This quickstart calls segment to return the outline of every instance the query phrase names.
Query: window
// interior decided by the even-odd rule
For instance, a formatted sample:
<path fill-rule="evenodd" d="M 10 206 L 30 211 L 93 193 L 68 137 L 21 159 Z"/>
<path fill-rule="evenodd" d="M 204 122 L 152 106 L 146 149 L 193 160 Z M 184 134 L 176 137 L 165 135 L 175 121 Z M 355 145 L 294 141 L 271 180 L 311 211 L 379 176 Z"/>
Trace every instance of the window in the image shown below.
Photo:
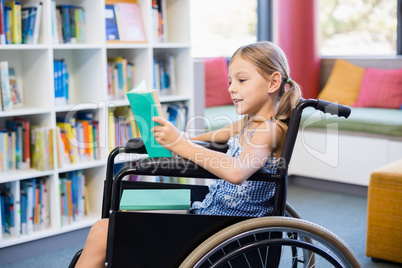
<path fill-rule="evenodd" d="M 318 0 L 318 11 L 320 29 L 319 36 L 319 46 L 321 55 L 395 55 L 397 52 L 397 18 L 398 14 L 397 7 L 397 0 L 356 0 L 352 1 L 346 0 Z"/>
<path fill-rule="evenodd" d="M 243 45 L 257 41 L 257 0 L 190 0 L 191 8 L 190 14 L 191 20 L 191 31 L 192 57 L 215 57 L 219 56 L 230 57 L 237 48 Z"/>

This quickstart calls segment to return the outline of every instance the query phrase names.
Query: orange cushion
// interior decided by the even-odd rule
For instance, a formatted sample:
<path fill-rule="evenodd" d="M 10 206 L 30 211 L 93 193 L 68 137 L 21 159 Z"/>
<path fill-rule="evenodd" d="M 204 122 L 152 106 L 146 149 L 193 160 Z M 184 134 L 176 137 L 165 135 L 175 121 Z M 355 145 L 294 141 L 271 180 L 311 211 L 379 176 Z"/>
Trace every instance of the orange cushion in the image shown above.
<path fill-rule="evenodd" d="M 369 107 L 388 108 L 392 108 L 399 109 L 402 105 L 402 69 L 384 69 L 366 68 L 364 76 L 362 82 L 359 96 L 357 101 L 354 106 L 359 107 Z"/>
<path fill-rule="evenodd" d="M 205 106 L 208 107 L 218 106 L 230 104 L 233 104 L 232 100 L 228 91 L 228 69 L 227 60 L 223 57 L 219 57 L 215 58 L 204 59 L 205 73 Z"/>
<path fill-rule="evenodd" d="M 337 102 L 341 104 L 350 106 L 354 104 L 358 97 L 362 80 L 364 73 L 364 69 L 349 62 L 345 60 L 338 59 L 335 63 L 328 80 L 325 86 L 318 96 L 318 98 L 324 100 L 333 102 Z"/>

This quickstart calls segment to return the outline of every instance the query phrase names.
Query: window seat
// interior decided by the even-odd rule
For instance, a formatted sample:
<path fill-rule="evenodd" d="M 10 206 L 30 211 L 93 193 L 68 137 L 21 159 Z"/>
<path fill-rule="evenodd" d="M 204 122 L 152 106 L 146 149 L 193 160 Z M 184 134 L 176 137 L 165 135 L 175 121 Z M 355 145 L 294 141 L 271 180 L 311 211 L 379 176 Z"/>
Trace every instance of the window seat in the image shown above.
<path fill-rule="evenodd" d="M 313 109 L 306 109 L 303 113 L 301 124 L 302 126 L 310 122 L 315 122 L 308 124 L 307 128 L 324 128 L 334 126 L 333 124 L 337 124 L 336 126 L 339 130 L 386 135 L 398 137 L 402 137 L 402 110 L 400 109 L 367 108 L 358 107 L 354 107 L 348 119 L 329 115 L 318 112 L 318 113 Z M 320 120 L 321 118 L 326 120 Z"/>

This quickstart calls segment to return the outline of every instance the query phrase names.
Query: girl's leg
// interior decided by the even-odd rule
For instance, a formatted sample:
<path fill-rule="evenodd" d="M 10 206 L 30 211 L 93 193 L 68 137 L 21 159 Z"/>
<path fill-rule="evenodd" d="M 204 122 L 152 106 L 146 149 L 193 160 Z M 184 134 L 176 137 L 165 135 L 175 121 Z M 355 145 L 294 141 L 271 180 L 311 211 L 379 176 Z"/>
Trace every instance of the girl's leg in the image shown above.
<path fill-rule="evenodd" d="M 75 267 L 78 268 L 82 267 L 85 268 L 92 268 L 104 267 L 105 260 L 106 254 L 107 234 L 108 230 L 108 219 L 101 219 L 94 224 L 91 228 L 86 241 L 84 248 L 80 257 Z"/>

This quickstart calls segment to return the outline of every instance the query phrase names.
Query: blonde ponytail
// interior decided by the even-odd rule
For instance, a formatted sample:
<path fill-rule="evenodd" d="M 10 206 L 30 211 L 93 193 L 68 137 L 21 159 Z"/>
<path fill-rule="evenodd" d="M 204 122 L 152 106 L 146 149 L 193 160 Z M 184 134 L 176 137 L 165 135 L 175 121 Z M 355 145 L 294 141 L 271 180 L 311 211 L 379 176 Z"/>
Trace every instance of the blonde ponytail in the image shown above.
<path fill-rule="evenodd" d="M 273 119 L 277 122 L 279 126 L 286 135 L 287 127 L 292 110 L 298 103 L 301 97 L 301 90 L 299 85 L 294 81 L 288 78 L 287 77 L 286 82 L 282 82 L 281 88 L 277 98 L 279 103 L 277 107 L 277 112 Z M 289 87 L 287 89 L 286 86 L 288 83 Z"/>

